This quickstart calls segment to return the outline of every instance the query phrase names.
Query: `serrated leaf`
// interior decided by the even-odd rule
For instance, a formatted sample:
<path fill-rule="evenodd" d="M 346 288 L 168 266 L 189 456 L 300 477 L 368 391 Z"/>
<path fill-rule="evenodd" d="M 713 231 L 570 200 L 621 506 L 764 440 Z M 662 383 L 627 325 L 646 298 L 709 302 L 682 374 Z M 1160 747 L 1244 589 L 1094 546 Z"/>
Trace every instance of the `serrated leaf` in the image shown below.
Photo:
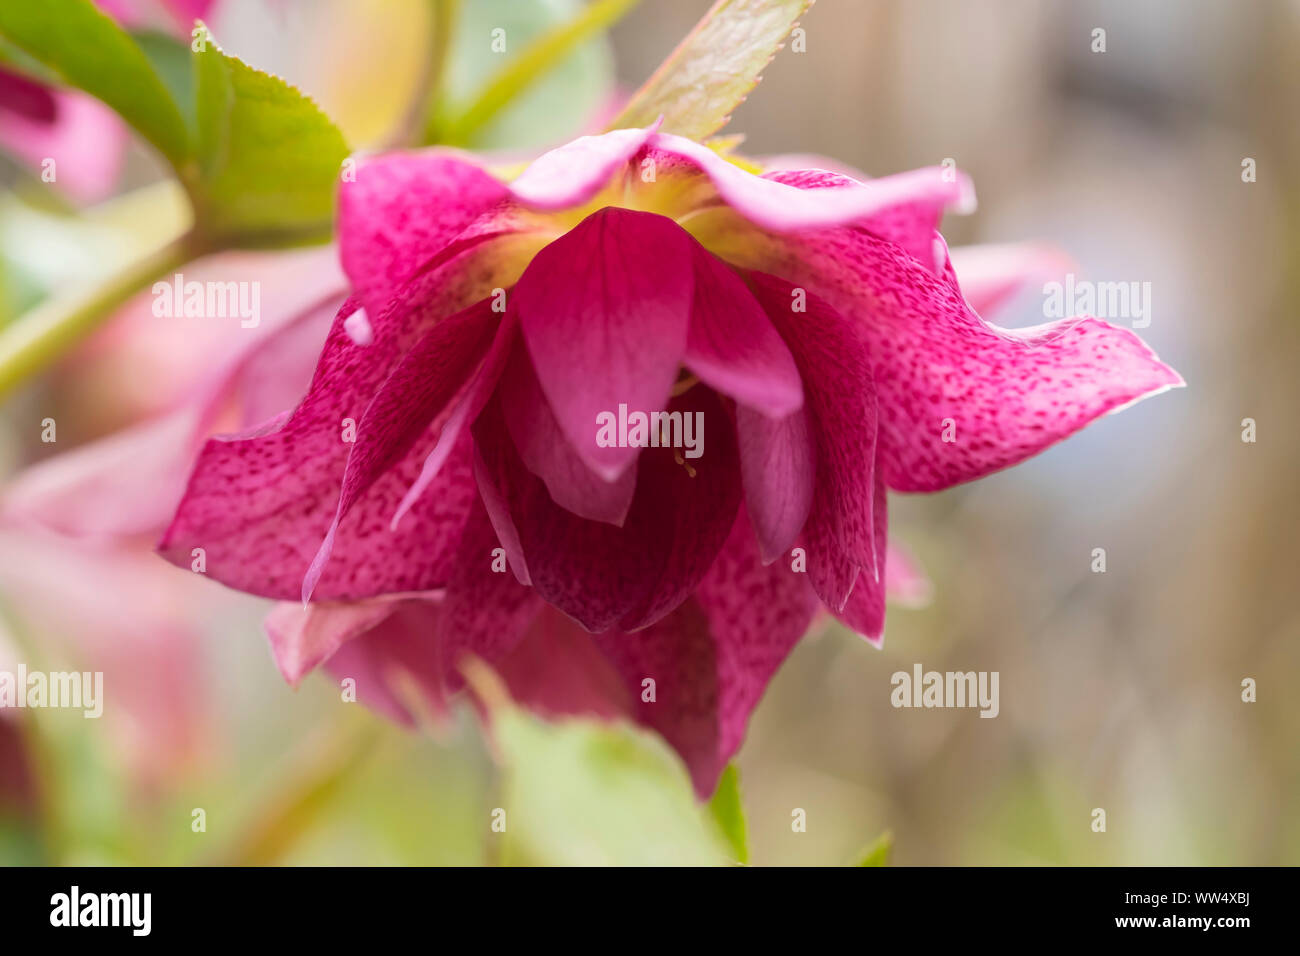
<path fill-rule="evenodd" d="M 761 73 L 813 0 L 719 0 L 631 99 L 609 128 L 645 127 L 663 115 L 663 130 L 701 141 L 720 129 L 756 84 Z"/>
<path fill-rule="evenodd" d="M 89 0 L 41 0 L 27 3 L 8 0 L 0 5 L 0 34 L 63 82 L 89 92 L 107 104 L 179 169 L 190 157 L 192 144 L 180 109 L 136 42 Z"/>
<path fill-rule="evenodd" d="M 739 784 L 739 773 L 734 764 L 729 764 L 724 770 L 715 792 L 708 805 L 711 815 L 717 823 L 731 848 L 734 859 L 741 864 L 747 864 L 749 860 L 746 819 Z"/>
<path fill-rule="evenodd" d="M 295 240 L 312 241 L 328 236 L 332 225 L 335 192 L 341 166 L 349 151 L 341 133 L 312 100 L 278 77 L 256 70 L 222 51 L 210 36 L 195 56 L 198 182 L 193 188 L 198 226 L 206 241 L 225 245 L 278 244 Z"/>
<path fill-rule="evenodd" d="M 893 846 L 894 839 L 892 832 L 887 830 L 859 853 L 855 866 L 864 867 L 883 867 L 888 865 Z"/>

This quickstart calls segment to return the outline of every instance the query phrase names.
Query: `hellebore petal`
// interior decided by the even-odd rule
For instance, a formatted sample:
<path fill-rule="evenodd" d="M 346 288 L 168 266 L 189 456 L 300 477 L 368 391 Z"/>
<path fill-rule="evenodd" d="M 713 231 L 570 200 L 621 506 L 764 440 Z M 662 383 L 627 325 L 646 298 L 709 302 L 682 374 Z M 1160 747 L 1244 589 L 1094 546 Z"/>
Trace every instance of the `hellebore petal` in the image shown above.
<path fill-rule="evenodd" d="M 518 554 L 538 595 L 596 633 L 615 627 L 629 631 L 650 624 L 683 602 L 708 569 L 731 528 L 740 495 L 735 443 L 727 413 L 713 392 L 695 387 L 671 402 L 670 411 L 701 416 L 708 425 L 707 449 L 702 457 L 679 466 L 671 448 L 645 449 L 638 464 L 635 499 L 622 527 L 579 517 L 553 503 L 542 481 L 527 470 L 511 442 L 498 402 L 491 403 L 472 429 L 481 458 L 476 468 L 481 494 L 498 535 L 513 564 Z"/>
<path fill-rule="evenodd" d="M 493 310 L 491 300 L 486 299 L 436 323 L 394 368 L 369 404 L 357 427 L 356 439 L 349 454 L 335 517 L 304 579 L 302 600 L 306 603 L 330 556 L 338 527 L 356 501 L 409 452 L 416 442 L 433 430 L 440 435 L 455 397 L 466 385 L 488 351 L 500 318 Z"/>
<path fill-rule="evenodd" d="M 632 634 L 610 632 L 594 638 L 622 676 L 634 703 L 634 717 L 662 734 L 686 760 L 698 794 L 703 798 L 711 793 L 723 768 L 740 746 L 748 719 L 774 673 L 809 626 L 818 603 L 805 577 L 782 563 L 763 566 L 754 547 L 752 531 L 742 512 L 721 552 L 691 600 L 649 628 Z M 654 701 L 643 701 L 642 691 L 646 677 L 655 680 Z"/>
<path fill-rule="evenodd" d="M 408 595 L 392 595 L 363 601 L 315 603 L 307 606 L 288 602 L 277 604 L 267 616 L 265 624 L 274 659 L 282 675 L 290 685 L 297 686 L 304 677 L 333 655 L 344 643 L 371 631 L 394 612 L 399 601 L 410 600 Z"/>
<path fill-rule="evenodd" d="M 358 681 L 358 695 L 406 723 L 411 721 L 409 690 L 413 687 L 423 691 L 423 706 L 434 712 L 442 710 L 447 697 L 464 686 L 458 670 L 462 656 L 469 654 L 495 665 L 513 650 L 541 609 L 542 601 L 529 589 L 518 584 L 512 576 L 496 568 L 496 540 L 482 506 L 475 505 L 457 545 L 457 560 L 447 588 L 436 592 L 386 595 L 361 601 L 278 605 L 267 618 L 266 625 L 276 662 L 291 685 L 323 663 L 340 678 L 355 668 L 365 679 Z M 402 679 L 415 682 L 403 687 Z M 394 668 L 407 672 L 403 678 Z"/>
<path fill-rule="evenodd" d="M 303 578 L 335 516 L 349 449 L 347 430 L 361 417 L 375 389 L 400 358 L 400 341 L 390 337 L 366 347 L 355 346 L 342 326 L 357 304 L 349 300 L 335 319 L 308 395 L 288 417 L 247 435 L 211 439 L 205 444 L 172 523 L 158 547 L 171 562 L 189 568 L 194 548 L 203 548 L 207 574 L 237 589 L 280 599 L 300 598 Z M 425 435 L 400 462 L 380 477 L 336 530 L 341 556 L 326 566 L 315 590 L 319 599 L 354 599 L 388 592 L 429 590 L 444 585 L 454 545 L 474 494 L 467 439 L 438 477 L 441 494 L 425 496 L 418 505 L 419 520 L 410 520 L 394 535 L 388 531 L 393 511 L 437 437 Z"/>
<path fill-rule="evenodd" d="M 694 297 L 683 363 L 704 382 L 740 402 L 773 418 L 781 418 L 803 407 L 803 393 L 798 372 L 788 348 L 742 280 L 732 270 L 697 244 L 693 244 L 694 276 Z"/>
<path fill-rule="evenodd" d="M 981 477 L 1029 458 L 1108 412 L 1180 384 L 1183 380 L 1131 332 L 1087 316 L 1025 329 L 1002 329 L 984 322 L 965 301 L 941 240 L 936 245 L 945 262 L 939 275 L 896 245 L 858 229 L 828 229 L 795 237 L 752 234 L 744 238 L 718 233 L 719 253 L 730 261 L 774 273 L 828 302 L 866 339 L 880 402 L 879 462 L 888 488 L 899 491 L 935 491 Z"/>
<path fill-rule="evenodd" d="M 816 591 L 834 612 L 843 609 L 861 569 L 874 578 L 877 561 L 873 511 L 877 434 L 877 397 L 872 368 L 873 359 L 864 328 L 844 317 L 819 298 L 770 275 L 750 273 L 755 294 L 790 347 L 805 385 L 811 438 L 815 451 L 815 491 L 804 532 L 808 551 L 808 574 Z"/>
<path fill-rule="evenodd" d="M 726 160 L 708 147 L 674 135 L 658 133 L 649 139 L 649 146 L 690 161 L 709 177 L 722 200 L 749 222 L 776 233 L 796 233 L 829 226 L 858 224 L 894 241 L 919 236 L 927 243 L 944 207 L 953 206 L 966 211 L 974 207 L 974 189 L 966 174 L 940 167 L 930 167 L 861 182 L 843 175 L 822 170 L 783 171 L 757 177 Z M 916 246 L 914 239 L 904 246 Z"/>
<path fill-rule="evenodd" d="M 636 460 L 638 448 L 597 445 L 598 415 L 617 414 L 620 405 L 647 413 L 665 408 L 686 346 L 693 291 L 693 240 L 667 217 L 610 207 L 597 211 L 537 254 L 518 281 L 513 300 L 537 376 L 560 425 L 577 455 L 600 475 L 612 481 Z"/>
<path fill-rule="evenodd" d="M 636 469 L 629 468 L 611 482 L 590 470 L 577 455 L 563 433 L 542 391 L 523 343 L 517 342 L 501 379 L 500 395 L 505 423 L 521 459 L 527 468 L 544 481 L 554 502 L 580 517 L 621 526 L 631 505 L 636 487 Z"/>
<path fill-rule="evenodd" d="M 340 182 L 338 202 L 338 231 L 341 261 L 356 294 L 371 317 L 381 314 L 395 289 L 404 284 L 414 272 L 447 247 L 468 226 L 508 195 L 506 187 L 463 155 L 442 148 L 414 153 L 399 153 L 359 159 L 354 180 Z"/>
<path fill-rule="evenodd" d="M 606 186 L 617 171 L 642 148 L 658 127 L 656 123 L 652 127 L 615 130 L 601 135 L 584 136 L 537 157 L 510 185 L 510 192 L 519 201 L 536 209 L 551 210 L 571 208 L 587 202 Z"/>

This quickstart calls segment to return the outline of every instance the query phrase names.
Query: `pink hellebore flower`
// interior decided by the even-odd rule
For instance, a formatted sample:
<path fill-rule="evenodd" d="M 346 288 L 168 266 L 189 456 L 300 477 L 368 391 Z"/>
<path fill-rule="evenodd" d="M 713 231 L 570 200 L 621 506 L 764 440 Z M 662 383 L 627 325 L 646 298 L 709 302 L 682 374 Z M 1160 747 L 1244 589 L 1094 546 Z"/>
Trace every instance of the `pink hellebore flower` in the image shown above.
<path fill-rule="evenodd" d="M 356 680 L 359 692 L 398 719 L 409 719 L 412 687 L 436 703 L 457 687 L 456 657 L 469 651 L 506 670 L 536 669 L 561 649 L 582 655 L 589 688 L 619 684 L 623 705 L 682 752 L 701 795 L 711 791 L 765 686 L 821 606 L 874 642 L 883 632 L 887 491 L 935 491 L 1020 462 L 1111 410 L 1182 381 L 1131 333 L 1086 317 L 1013 332 L 987 325 L 961 287 L 936 226 L 945 206 L 971 204 L 970 182 L 935 167 L 864 182 L 815 168 L 753 176 L 700 144 L 649 127 L 584 137 L 540 157 L 509 184 L 447 149 L 369 158 L 341 189 L 338 231 L 342 263 L 355 292 L 336 317 L 307 396 L 272 426 L 207 442 L 160 552 L 183 567 L 203 547 L 209 575 L 239 590 L 313 605 L 272 614 L 272 643 L 282 670 L 293 681 L 319 663 Z M 676 447 L 644 447 L 647 434 L 616 437 L 604 426 L 621 413 L 681 412 L 682 430 L 654 430 Z M 693 422 L 704 453 L 694 458 L 684 423 Z M 973 299 L 1002 295 L 994 278 Z"/>

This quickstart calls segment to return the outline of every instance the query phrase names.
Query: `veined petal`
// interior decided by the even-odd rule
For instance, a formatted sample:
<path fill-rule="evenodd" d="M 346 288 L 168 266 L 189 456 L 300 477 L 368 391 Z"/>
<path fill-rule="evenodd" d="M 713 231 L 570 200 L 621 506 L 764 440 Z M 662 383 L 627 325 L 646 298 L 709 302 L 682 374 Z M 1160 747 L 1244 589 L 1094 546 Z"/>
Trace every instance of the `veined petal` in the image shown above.
<path fill-rule="evenodd" d="M 875 548 L 878 555 L 876 573 L 866 570 L 860 573 L 844 609 L 834 613 L 841 621 L 877 647 L 882 646 L 885 615 L 887 542 L 887 507 L 885 486 L 878 470 L 875 476 L 875 487 L 873 513 L 875 528 Z"/>
<path fill-rule="evenodd" d="M 354 345 L 342 325 L 357 303 L 351 299 L 336 317 L 309 393 L 291 414 L 246 434 L 210 439 L 201 450 L 184 497 L 158 548 L 168 560 L 188 569 L 196 559 L 194 549 L 201 549 L 207 575 L 238 589 L 278 599 L 300 599 L 303 577 L 333 521 L 351 443 L 348 438 L 375 391 L 399 359 L 403 342 L 391 336 L 366 347 Z M 424 435 L 399 463 L 381 476 L 338 528 L 336 540 L 345 559 L 330 562 L 317 585 L 316 596 L 323 600 L 360 598 L 387 592 L 430 590 L 444 585 L 454 545 L 474 495 L 470 469 L 470 446 L 467 438 L 439 478 L 442 493 L 421 499 L 418 517 L 394 533 L 388 528 L 393 511 L 437 438 Z"/>
<path fill-rule="evenodd" d="M 866 341 L 880 406 L 879 465 L 890 490 L 933 491 L 985 476 L 1034 455 L 1106 413 L 1184 382 L 1132 332 L 1091 317 L 1076 318 L 1025 329 L 1004 330 L 984 322 L 964 299 L 941 240 L 938 246 L 945 266 L 938 275 L 897 246 L 859 229 L 831 229 L 796 237 L 754 233 L 747 236 L 721 231 L 712 233 L 710 248 L 728 261 L 774 273 L 820 297 L 842 314 Z"/>
<path fill-rule="evenodd" d="M 608 207 L 595 213 L 537 254 L 518 282 L 513 301 L 537 376 L 561 427 L 577 454 L 597 473 L 612 481 L 636 460 L 638 448 L 596 443 L 601 414 L 617 414 L 620 406 L 647 413 L 665 408 L 685 349 L 693 291 L 691 238 L 673 221 L 662 216 Z"/>

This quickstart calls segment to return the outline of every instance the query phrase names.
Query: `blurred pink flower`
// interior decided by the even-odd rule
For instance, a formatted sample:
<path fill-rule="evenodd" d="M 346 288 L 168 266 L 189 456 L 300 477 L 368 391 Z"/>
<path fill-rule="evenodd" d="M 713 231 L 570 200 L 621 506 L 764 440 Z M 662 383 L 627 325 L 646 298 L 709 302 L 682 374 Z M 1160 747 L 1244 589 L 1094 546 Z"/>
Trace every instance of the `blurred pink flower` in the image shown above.
<path fill-rule="evenodd" d="M 33 168 L 36 173 L 45 174 L 47 162 L 52 162 L 53 184 L 79 203 L 94 203 L 111 195 L 120 175 L 128 139 L 127 128 L 111 109 L 85 93 L 47 86 L 12 71 L 0 68 L 0 147 Z M 161 5 L 145 0 L 95 0 L 100 9 L 127 28 L 149 26 L 154 11 L 165 10 L 170 20 L 169 27 L 187 38 L 195 19 L 205 17 L 216 0 L 163 0 Z"/>
<path fill-rule="evenodd" d="M 271 628 L 281 667 L 292 680 L 319 661 L 350 671 L 380 708 L 401 716 L 384 675 L 399 667 L 435 698 L 458 685 L 453 662 L 466 650 L 497 664 L 507 660 L 549 605 L 583 626 L 644 720 L 679 748 L 703 794 L 739 745 L 750 710 L 821 604 L 872 641 L 883 631 L 887 490 L 935 491 L 1020 462 L 1108 411 L 1182 382 L 1131 333 L 1087 316 L 1026 330 L 999 330 L 980 319 L 974 302 L 1001 296 L 996 257 L 965 296 L 936 226 L 945 206 L 973 201 L 969 181 L 937 167 L 864 182 L 817 168 L 752 175 L 702 145 L 648 128 L 582 138 L 542 156 L 507 185 L 456 152 L 440 150 L 368 158 L 341 189 L 338 231 L 342 261 L 355 294 L 337 315 L 306 398 L 272 427 L 208 441 L 159 551 L 179 565 L 202 546 L 211 577 L 251 594 L 321 602 L 295 616 L 278 611 Z M 707 422 L 707 451 L 697 459 L 675 449 L 601 440 L 599 424 L 622 407 L 649 413 L 666 409 Z M 644 677 L 658 681 L 655 703 L 639 702 Z"/>

